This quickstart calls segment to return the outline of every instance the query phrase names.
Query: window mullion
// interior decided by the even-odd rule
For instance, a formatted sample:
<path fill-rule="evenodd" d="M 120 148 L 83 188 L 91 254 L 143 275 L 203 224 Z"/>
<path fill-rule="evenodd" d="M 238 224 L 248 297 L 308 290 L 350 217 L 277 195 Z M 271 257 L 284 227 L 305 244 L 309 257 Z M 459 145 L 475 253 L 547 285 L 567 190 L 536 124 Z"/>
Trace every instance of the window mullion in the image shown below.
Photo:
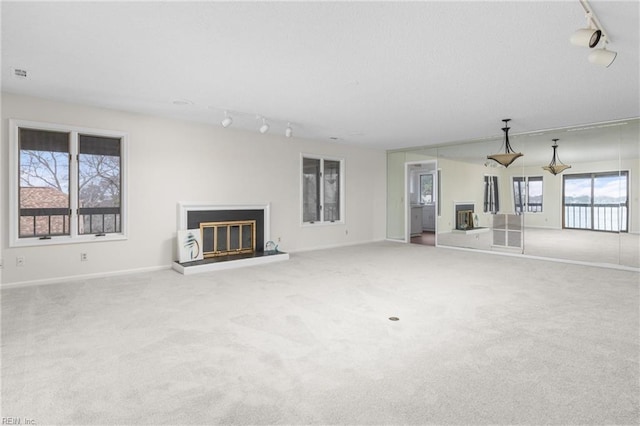
<path fill-rule="evenodd" d="M 322 224 L 325 220 L 324 219 L 325 215 L 324 208 L 324 192 L 325 188 L 324 179 L 324 159 L 320 159 L 319 172 L 320 193 L 318 203 L 319 201 L 319 209 L 320 213 L 319 216 L 319 220 Z"/>
<path fill-rule="evenodd" d="M 71 212 L 69 220 L 70 232 L 71 237 L 74 238 L 79 235 L 78 228 L 78 197 L 78 181 L 79 171 L 78 148 L 79 144 L 78 139 L 78 131 L 72 131 L 71 134 L 70 149 L 70 153 L 69 188 L 70 206 Z"/>

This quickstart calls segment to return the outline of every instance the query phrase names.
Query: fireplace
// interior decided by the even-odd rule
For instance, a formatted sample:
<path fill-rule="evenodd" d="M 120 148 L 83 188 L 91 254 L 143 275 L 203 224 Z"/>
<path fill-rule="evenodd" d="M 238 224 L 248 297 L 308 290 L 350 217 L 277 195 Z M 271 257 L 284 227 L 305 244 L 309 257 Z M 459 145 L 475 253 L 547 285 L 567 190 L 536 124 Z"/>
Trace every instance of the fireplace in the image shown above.
<path fill-rule="evenodd" d="M 475 211 L 475 203 L 473 202 L 454 201 L 454 213 L 455 227 L 451 232 L 459 234 L 478 234 L 488 232 L 490 228 L 479 226 L 479 219 L 477 214 Z"/>
<path fill-rule="evenodd" d="M 469 230 L 474 228 L 474 215 L 475 205 L 472 203 L 455 203 L 455 230 Z"/>
<path fill-rule="evenodd" d="M 182 263 L 174 262 L 173 268 L 184 274 L 219 269 L 224 269 L 288 259 L 288 254 L 281 252 L 265 251 L 265 245 L 270 239 L 270 204 L 224 205 L 215 205 L 200 203 L 178 203 L 178 230 L 200 229 L 204 260 Z"/>

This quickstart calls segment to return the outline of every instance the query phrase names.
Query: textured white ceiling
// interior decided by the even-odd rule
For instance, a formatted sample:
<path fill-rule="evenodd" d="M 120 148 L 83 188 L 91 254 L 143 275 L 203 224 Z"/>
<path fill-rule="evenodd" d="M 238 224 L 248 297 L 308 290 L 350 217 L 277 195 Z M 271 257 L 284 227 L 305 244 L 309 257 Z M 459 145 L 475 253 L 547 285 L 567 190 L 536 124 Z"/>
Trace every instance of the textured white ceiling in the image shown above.
<path fill-rule="evenodd" d="M 341 142 L 386 149 L 438 144 L 501 135 L 502 118 L 511 118 L 512 134 L 640 116 L 639 2 L 590 2 L 611 39 L 610 49 L 619 53 L 612 67 L 604 68 L 587 62 L 588 49 L 571 45 L 568 40 L 573 31 L 587 24 L 579 1 L 525 2 L 30 2 L 1 2 L 2 25 L 2 91 L 218 124 L 228 109 L 233 116 L 233 128 L 258 129 L 257 114 L 267 117 L 274 132 L 282 132 L 291 121 L 295 136 L 329 141 L 334 136 Z M 28 80 L 15 79 L 10 71 L 14 67 L 28 70 Z M 193 104 L 178 106 L 173 100 L 186 99 Z"/>

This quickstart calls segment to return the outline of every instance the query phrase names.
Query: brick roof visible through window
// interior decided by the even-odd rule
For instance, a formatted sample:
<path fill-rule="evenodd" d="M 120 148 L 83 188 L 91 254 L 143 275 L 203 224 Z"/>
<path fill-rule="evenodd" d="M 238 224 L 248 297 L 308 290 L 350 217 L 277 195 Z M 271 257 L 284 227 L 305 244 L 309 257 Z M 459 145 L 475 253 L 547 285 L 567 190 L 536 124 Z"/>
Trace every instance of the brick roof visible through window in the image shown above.
<path fill-rule="evenodd" d="M 63 208 L 69 206 L 69 200 L 68 195 L 55 188 L 49 187 L 20 187 L 20 208 Z"/>
<path fill-rule="evenodd" d="M 20 187 L 20 209 L 39 208 L 69 208 L 69 199 L 68 195 L 55 188 L 49 187 Z M 47 235 L 58 235 L 67 233 L 69 228 L 69 216 L 20 216 L 20 236 L 25 237 Z"/>

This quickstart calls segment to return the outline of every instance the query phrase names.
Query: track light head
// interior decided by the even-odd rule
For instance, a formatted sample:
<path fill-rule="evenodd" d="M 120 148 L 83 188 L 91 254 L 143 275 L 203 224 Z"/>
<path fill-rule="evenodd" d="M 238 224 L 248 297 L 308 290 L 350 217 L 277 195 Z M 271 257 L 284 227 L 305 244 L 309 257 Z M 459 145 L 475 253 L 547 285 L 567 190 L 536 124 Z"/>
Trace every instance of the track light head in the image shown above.
<path fill-rule="evenodd" d="M 598 44 L 600 40 L 603 32 L 599 29 L 588 28 L 584 28 L 578 30 L 574 32 L 570 39 L 571 43 L 578 46 L 593 48 Z"/>
<path fill-rule="evenodd" d="M 609 67 L 614 61 L 617 55 L 617 52 L 611 51 L 604 48 L 601 49 L 595 49 L 589 53 L 588 58 L 589 62 L 606 67 Z"/>
<path fill-rule="evenodd" d="M 260 133 L 264 134 L 268 131 L 270 127 L 265 118 L 263 116 L 262 119 L 262 125 L 259 129 Z"/>
<path fill-rule="evenodd" d="M 285 131 L 285 136 L 288 138 L 292 137 L 293 133 L 292 128 L 290 123 L 289 122 Z"/>
<path fill-rule="evenodd" d="M 228 115 L 227 111 L 225 111 L 225 118 L 221 121 L 221 125 L 225 128 L 229 127 L 233 122 L 233 121 L 232 117 Z"/>

